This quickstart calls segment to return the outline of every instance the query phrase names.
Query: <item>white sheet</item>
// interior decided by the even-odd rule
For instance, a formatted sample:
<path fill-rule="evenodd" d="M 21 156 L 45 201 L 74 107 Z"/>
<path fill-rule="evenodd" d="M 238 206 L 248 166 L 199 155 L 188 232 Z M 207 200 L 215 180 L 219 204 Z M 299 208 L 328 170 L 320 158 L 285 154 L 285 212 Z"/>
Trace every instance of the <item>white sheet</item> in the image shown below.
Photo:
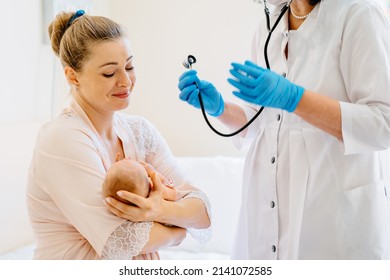
<path fill-rule="evenodd" d="M 0 260 L 31 260 L 33 256 L 33 252 L 35 245 L 36 244 L 29 244 L 31 245 L 21 247 L 13 251 L 6 253 L 0 255 Z"/>
<path fill-rule="evenodd" d="M 172 249 L 160 250 L 159 253 L 162 260 L 225 260 L 230 259 L 229 255 L 217 253 L 207 252 L 198 252 L 182 250 L 178 250 L 176 248 Z M 33 251 L 36 244 L 30 244 L 30 245 L 22 247 L 16 250 L 0 255 L 0 260 L 31 260 L 33 256 Z"/>

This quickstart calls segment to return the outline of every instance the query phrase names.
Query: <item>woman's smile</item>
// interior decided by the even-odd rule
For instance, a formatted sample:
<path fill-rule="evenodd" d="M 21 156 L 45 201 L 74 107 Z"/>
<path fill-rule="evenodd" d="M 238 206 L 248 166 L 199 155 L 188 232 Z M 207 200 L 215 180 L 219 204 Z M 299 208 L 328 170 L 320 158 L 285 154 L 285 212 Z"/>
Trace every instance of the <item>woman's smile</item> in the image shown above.
<path fill-rule="evenodd" d="M 129 97 L 129 93 L 128 91 L 124 91 L 122 92 L 114 93 L 112 96 L 119 98 L 124 99 Z"/>

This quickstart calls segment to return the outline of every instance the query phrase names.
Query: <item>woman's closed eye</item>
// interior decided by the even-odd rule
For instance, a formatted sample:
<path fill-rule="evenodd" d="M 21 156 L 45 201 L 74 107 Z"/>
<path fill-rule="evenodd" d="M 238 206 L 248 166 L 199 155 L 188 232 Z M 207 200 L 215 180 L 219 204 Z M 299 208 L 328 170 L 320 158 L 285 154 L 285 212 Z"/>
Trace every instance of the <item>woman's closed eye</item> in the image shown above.
<path fill-rule="evenodd" d="M 115 71 L 114 73 L 111 73 L 103 74 L 104 77 L 109 78 L 113 77 L 115 75 Z M 132 67 L 129 67 L 125 69 L 127 72 L 134 70 L 134 69 L 133 65 Z"/>
<path fill-rule="evenodd" d="M 115 73 L 111 73 L 113 74 L 103 74 L 104 77 L 109 78 L 113 77 Z"/>

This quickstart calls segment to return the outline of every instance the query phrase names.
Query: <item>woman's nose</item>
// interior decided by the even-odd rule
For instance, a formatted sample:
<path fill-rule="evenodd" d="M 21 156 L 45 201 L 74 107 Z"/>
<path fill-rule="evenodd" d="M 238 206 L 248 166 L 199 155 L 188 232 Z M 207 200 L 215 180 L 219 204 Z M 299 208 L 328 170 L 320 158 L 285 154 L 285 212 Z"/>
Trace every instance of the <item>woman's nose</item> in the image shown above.
<path fill-rule="evenodd" d="M 120 73 L 118 81 L 118 86 L 120 87 L 124 87 L 128 88 L 132 86 L 133 82 L 131 79 L 130 74 L 126 72 L 128 71 L 124 71 Z"/>

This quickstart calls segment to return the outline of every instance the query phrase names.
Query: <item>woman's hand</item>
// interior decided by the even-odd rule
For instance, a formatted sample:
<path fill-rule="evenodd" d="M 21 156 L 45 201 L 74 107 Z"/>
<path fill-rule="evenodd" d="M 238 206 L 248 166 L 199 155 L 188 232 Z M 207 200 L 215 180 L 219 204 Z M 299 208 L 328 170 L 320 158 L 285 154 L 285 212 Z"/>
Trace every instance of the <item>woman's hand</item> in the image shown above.
<path fill-rule="evenodd" d="M 153 183 L 153 187 L 150 192 L 147 198 L 141 196 L 124 190 L 118 192 L 119 196 L 133 205 L 126 204 L 119 201 L 112 197 L 106 198 L 106 205 L 109 210 L 115 215 L 133 222 L 159 221 L 161 216 L 164 212 L 163 210 L 165 201 L 163 198 L 163 191 L 165 186 L 162 184 L 160 179 L 157 173 L 151 165 L 143 163 L 144 166 Z"/>

